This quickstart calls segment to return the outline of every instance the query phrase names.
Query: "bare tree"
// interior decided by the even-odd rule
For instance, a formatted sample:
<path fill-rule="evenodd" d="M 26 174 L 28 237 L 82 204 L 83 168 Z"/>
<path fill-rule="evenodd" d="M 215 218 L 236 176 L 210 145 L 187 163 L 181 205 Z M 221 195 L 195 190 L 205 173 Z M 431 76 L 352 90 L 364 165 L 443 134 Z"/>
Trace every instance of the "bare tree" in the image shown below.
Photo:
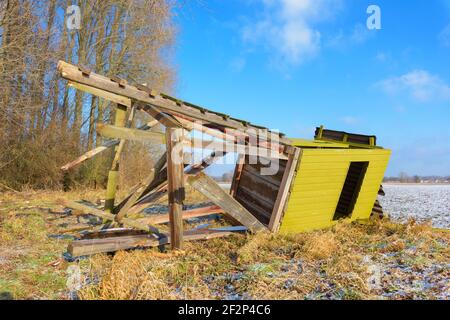
<path fill-rule="evenodd" d="M 115 74 L 139 83 L 145 83 L 159 90 L 170 92 L 173 84 L 174 74 L 170 59 L 176 32 L 172 21 L 175 3 L 170 0 L 79 0 L 75 2 L 82 10 L 81 30 L 67 30 L 62 13 L 74 1 L 62 0 L 0 0 L 0 89 L 0 142 L 5 152 L 0 152 L 0 183 L 16 188 L 28 185 L 35 187 L 58 187 L 61 180 L 59 166 L 89 148 L 102 143 L 96 132 L 96 122 L 111 121 L 114 109 L 108 102 L 71 89 L 56 74 L 56 62 L 61 59 L 76 64 L 83 64 L 102 74 Z M 106 166 L 110 155 L 106 154 L 72 174 L 72 179 L 81 183 L 93 179 L 101 183 L 98 173 L 102 166 Z M 136 158 L 135 165 L 140 164 Z"/>

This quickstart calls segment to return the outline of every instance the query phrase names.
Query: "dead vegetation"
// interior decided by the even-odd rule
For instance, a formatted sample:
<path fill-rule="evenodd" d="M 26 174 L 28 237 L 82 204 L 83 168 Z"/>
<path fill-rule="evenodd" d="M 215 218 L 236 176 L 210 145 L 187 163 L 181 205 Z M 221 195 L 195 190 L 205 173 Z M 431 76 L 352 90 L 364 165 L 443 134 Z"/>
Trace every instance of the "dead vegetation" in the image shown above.
<path fill-rule="evenodd" d="M 223 239 L 187 243 L 183 252 L 162 252 L 157 249 L 121 251 L 113 255 L 101 254 L 68 263 L 62 256 L 70 239 L 70 234 L 59 233 L 68 222 L 60 207 L 54 205 L 55 200 L 63 196 L 68 198 L 79 197 L 80 194 L 63 194 L 55 192 L 30 192 L 18 194 L 8 193 L 0 196 L 0 294 L 2 298 L 27 299 L 49 298 L 54 299 L 78 298 L 83 299 L 448 299 L 450 294 L 449 277 L 450 253 L 448 247 L 450 237 L 448 232 L 435 230 L 427 225 L 419 225 L 413 222 L 403 225 L 396 224 L 386 221 L 365 225 L 341 223 L 331 229 L 289 236 L 264 233 L 246 236 L 238 235 Z M 67 286 L 72 268 L 80 271 L 80 285 L 71 293 Z M 94 202 L 101 198 L 102 192 L 83 192 L 81 198 Z M 202 199 L 197 195 L 193 196 L 191 204 Z"/>

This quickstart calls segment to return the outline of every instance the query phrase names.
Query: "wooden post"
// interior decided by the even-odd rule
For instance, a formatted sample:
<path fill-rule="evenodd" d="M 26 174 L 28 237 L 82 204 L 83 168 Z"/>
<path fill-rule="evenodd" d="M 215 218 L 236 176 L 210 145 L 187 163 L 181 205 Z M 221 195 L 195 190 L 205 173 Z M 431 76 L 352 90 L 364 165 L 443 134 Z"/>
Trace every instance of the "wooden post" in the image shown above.
<path fill-rule="evenodd" d="M 120 154 L 124 144 L 124 140 L 121 140 L 119 144 L 115 148 L 115 154 L 113 162 L 111 168 L 108 175 L 108 179 L 106 195 L 105 204 L 105 212 L 111 212 L 113 211 L 116 192 L 117 188 L 117 184 L 119 169 L 119 164 Z M 127 107 L 118 103 L 115 116 L 115 126 L 124 127 L 126 123 L 126 119 Z"/>
<path fill-rule="evenodd" d="M 171 242 L 172 249 L 182 250 L 183 236 L 183 222 L 182 218 L 183 206 L 183 201 L 185 197 L 184 178 L 183 150 L 182 143 L 183 129 L 179 128 L 167 127 L 166 132 L 167 160 L 168 190 L 168 198 L 170 226 Z"/>

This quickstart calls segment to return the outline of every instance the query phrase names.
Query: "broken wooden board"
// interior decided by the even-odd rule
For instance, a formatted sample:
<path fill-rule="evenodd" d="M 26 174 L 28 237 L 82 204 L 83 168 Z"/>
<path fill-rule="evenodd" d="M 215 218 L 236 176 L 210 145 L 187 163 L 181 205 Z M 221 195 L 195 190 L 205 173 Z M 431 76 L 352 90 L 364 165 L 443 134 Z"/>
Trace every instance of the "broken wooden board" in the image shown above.
<path fill-rule="evenodd" d="M 223 189 L 211 178 L 202 172 L 201 172 L 196 175 L 188 177 L 187 182 L 195 189 L 201 193 L 214 203 L 222 208 L 225 212 L 227 214 L 253 232 L 258 232 L 267 230 L 267 228 L 259 221 L 246 209 Z"/>
<path fill-rule="evenodd" d="M 101 153 L 106 150 L 115 146 L 117 146 L 120 144 L 120 140 L 112 140 L 104 143 L 104 145 L 95 148 L 85 153 L 76 159 L 65 165 L 61 167 L 61 170 L 66 171 Z M 149 130 L 159 123 L 157 120 L 153 120 L 142 126 L 137 129 L 144 130 Z"/>
<path fill-rule="evenodd" d="M 185 220 L 195 218 L 203 217 L 214 214 L 223 214 L 224 210 L 218 206 L 215 205 L 211 206 L 187 210 L 183 210 L 182 220 Z M 169 214 L 154 214 L 153 216 L 142 218 L 136 220 L 141 223 L 146 223 L 156 225 L 170 222 L 169 221 Z"/>
<path fill-rule="evenodd" d="M 68 201 L 63 199 L 59 201 L 66 206 L 66 207 L 81 211 L 86 214 L 91 214 L 99 217 L 107 221 L 115 221 L 115 215 L 110 213 L 105 212 L 101 210 L 85 205 L 72 201 Z M 144 225 L 132 219 L 124 218 L 122 220 L 122 224 L 132 227 L 136 229 L 145 231 L 149 232 L 160 233 L 156 227 L 149 225 Z"/>
<path fill-rule="evenodd" d="M 163 245 L 170 244 L 170 236 L 167 235 L 159 239 L 155 239 L 155 237 L 151 235 L 135 235 L 133 236 L 114 237 L 108 238 L 98 239 L 76 240 L 69 244 L 68 249 L 68 253 L 70 253 L 72 257 L 76 257 L 89 255 L 106 252 L 114 252 L 120 250 L 124 250 L 138 248 L 144 248 L 155 247 Z M 184 241 L 205 240 L 221 237 L 225 237 L 235 233 L 234 231 L 229 231 L 221 228 L 220 230 L 208 229 L 203 229 L 188 231 L 184 232 L 183 237 Z"/>

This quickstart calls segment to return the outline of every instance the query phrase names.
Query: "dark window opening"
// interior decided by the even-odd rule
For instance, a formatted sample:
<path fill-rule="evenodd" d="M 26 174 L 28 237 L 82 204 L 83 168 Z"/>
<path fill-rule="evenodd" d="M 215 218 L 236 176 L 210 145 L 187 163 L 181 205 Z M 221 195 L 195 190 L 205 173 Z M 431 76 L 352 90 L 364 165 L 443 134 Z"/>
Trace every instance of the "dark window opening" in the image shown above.
<path fill-rule="evenodd" d="M 334 220 L 338 220 L 344 218 L 349 218 L 353 211 L 366 171 L 368 166 L 368 162 L 351 162 L 348 172 L 340 197 L 333 219 Z"/>

